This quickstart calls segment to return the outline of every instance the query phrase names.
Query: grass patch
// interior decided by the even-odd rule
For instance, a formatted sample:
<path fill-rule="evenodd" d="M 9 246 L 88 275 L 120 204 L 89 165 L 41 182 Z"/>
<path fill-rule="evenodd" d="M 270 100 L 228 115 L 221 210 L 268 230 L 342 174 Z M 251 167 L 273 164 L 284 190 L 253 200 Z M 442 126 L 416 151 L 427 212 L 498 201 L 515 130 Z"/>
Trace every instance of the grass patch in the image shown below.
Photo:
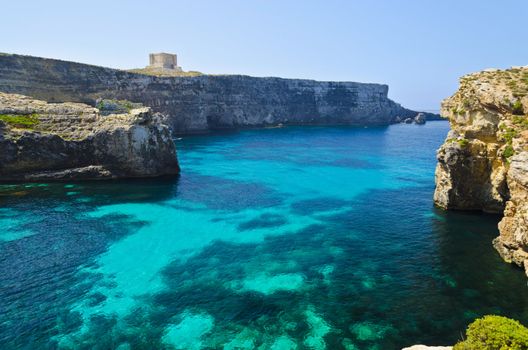
<path fill-rule="evenodd" d="M 38 114 L 35 113 L 26 115 L 4 114 L 0 114 L 0 120 L 13 127 L 18 128 L 32 129 L 39 123 Z"/>
<path fill-rule="evenodd" d="M 194 77 L 203 75 L 203 73 L 196 71 L 189 71 L 169 70 L 165 70 L 153 68 L 140 68 L 128 70 L 128 72 L 139 74 L 154 76 L 161 77 Z"/>

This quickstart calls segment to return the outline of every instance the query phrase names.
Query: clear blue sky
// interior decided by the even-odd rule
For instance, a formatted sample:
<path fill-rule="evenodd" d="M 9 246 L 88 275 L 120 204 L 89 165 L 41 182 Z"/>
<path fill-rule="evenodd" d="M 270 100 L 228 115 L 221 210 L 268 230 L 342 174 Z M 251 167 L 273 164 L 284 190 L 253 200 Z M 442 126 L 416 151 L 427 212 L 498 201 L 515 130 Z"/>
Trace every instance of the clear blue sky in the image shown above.
<path fill-rule="evenodd" d="M 180 65 L 186 70 L 197 70 L 207 73 L 235 73 L 262 76 L 387 83 L 390 87 L 390 97 L 408 107 L 420 109 L 437 109 L 441 100 L 455 91 L 460 75 L 490 67 L 506 68 L 510 65 L 528 65 L 528 0 L 319 0 L 262 0 L 124 1 L 110 0 L 60 1 L 48 0 L 44 1 L 6 0 L 1 5 L 2 29 L 0 36 L 0 51 L 63 59 L 118 68 L 141 67 L 147 65 L 148 53 L 161 51 L 177 53 Z"/>

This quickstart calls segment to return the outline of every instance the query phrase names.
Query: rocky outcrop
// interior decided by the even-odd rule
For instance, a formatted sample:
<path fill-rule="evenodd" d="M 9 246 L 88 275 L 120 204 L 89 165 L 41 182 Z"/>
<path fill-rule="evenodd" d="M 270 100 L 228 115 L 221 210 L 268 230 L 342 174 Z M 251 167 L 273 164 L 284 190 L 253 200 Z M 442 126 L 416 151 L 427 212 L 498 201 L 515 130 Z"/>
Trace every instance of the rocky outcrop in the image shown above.
<path fill-rule="evenodd" d="M 0 54 L 0 91 L 23 94 L 51 102 L 76 101 L 93 105 L 101 98 L 140 102 L 165 116 L 165 121 L 175 133 L 205 132 L 210 130 L 273 125 L 303 124 L 387 125 L 399 119 L 414 118 L 417 113 L 404 108 L 388 98 L 388 85 L 348 82 L 322 82 L 307 80 L 272 78 L 259 78 L 236 75 L 203 75 L 192 77 L 169 77 L 141 74 L 71 62 L 25 56 Z M 435 118 L 434 114 L 427 114 L 427 118 Z"/>
<path fill-rule="evenodd" d="M 504 212 L 504 217 L 499 224 L 500 236 L 494 240 L 494 245 L 501 255 L 506 261 L 514 263 L 524 268 L 528 275 L 528 152 L 523 152 L 516 155 L 512 156 L 507 178 L 507 182 L 510 192 L 510 197 Z"/>
<path fill-rule="evenodd" d="M 424 113 L 419 113 L 415 116 L 414 121 L 417 124 L 425 124 L 426 122 L 426 115 L 425 117 Z"/>
<path fill-rule="evenodd" d="M 125 113 L 103 116 L 99 109 L 78 103 L 63 103 L 51 104 L 20 95 L 0 93 L 0 181 L 29 181 L 83 179 L 98 179 L 132 177 L 147 177 L 177 174 L 179 170 L 174 146 L 169 128 L 161 123 L 158 116 L 152 114 L 148 108 L 135 108 Z"/>
<path fill-rule="evenodd" d="M 528 274 L 528 116 L 528 67 L 518 67 L 506 70 L 487 70 L 483 72 L 471 74 L 461 78 L 459 91 L 442 103 L 442 114 L 450 119 L 451 129 L 445 142 L 438 152 L 438 163 L 436 171 L 436 187 L 434 198 L 436 204 L 447 209 L 477 210 L 505 214 L 499 225 L 500 236 L 494 241 L 494 245 L 504 259 L 525 268 Z"/>
<path fill-rule="evenodd" d="M 427 120 L 438 120 L 442 118 L 436 118 L 436 115 L 429 113 L 425 113 L 421 112 L 412 118 L 410 117 L 402 119 L 402 118 L 398 116 L 394 119 L 396 123 L 411 124 L 416 124 L 421 125 L 425 124 Z"/>

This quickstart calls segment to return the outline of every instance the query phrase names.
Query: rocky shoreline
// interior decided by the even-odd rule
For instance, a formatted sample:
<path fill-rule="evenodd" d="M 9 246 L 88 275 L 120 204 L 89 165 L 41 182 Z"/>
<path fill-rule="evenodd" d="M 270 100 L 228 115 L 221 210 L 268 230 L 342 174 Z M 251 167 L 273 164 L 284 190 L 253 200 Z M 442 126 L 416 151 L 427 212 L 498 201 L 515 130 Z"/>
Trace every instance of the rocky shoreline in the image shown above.
<path fill-rule="evenodd" d="M 175 148 L 169 128 L 161 122 L 159 116 L 151 112 L 149 108 L 134 108 L 127 111 L 118 110 L 109 112 L 107 116 L 99 109 L 81 103 L 49 103 L 20 95 L 0 93 L 0 181 L 40 181 L 89 180 L 177 175 L 179 171 Z"/>
<path fill-rule="evenodd" d="M 209 132 L 214 130 L 268 127 L 279 127 L 289 125 L 388 125 L 393 123 L 422 124 L 428 119 L 437 119 L 437 115 L 409 110 L 389 99 L 387 85 L 349 82 L 321 82 L 308 80 L 273 78 L 258 78 L 238 75 L 156 76 L 65 61 L 18 55 L 0 54 L 0 131 L 0 181 L 25 181 L 76 180 L 172 175 L 179 172 L 174 145 L 170 135 Z"/>
<path fill-rule="evenodd" d="M 489 70 L 464 76 L 460 81 L 460 89 L 452 96 L 442 102 L 442 114 L 448 118 L 452 128 L 445 142 L 438 151 L 438 163 L 436 171 L 436 187 L 434 198 L 436 204 L 446 209 L 469 210 L 478 210 L 505 215 L 499 224 L 500 236 L 495 239 L 493 244 L 504 260 L 515 264 L 525 269 L 528 275 L 528 82 L 528 67 L 516 67 L 506 70 Z"/>

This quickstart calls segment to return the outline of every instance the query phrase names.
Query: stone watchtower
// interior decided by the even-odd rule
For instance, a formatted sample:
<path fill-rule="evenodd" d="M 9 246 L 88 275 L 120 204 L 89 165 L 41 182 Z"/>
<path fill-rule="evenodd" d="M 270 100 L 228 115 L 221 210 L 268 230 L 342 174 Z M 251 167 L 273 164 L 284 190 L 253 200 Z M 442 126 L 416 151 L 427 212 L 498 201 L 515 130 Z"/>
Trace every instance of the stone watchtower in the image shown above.
<path fill-rule="evenodd" d="M 149 56 L 150 60 L 150 64 L 147 68 L 162 70 L 171 70 L 182 71 L 181 67 L 177 66 L 177 54 L 161 53 L 151 53 Z"/>

